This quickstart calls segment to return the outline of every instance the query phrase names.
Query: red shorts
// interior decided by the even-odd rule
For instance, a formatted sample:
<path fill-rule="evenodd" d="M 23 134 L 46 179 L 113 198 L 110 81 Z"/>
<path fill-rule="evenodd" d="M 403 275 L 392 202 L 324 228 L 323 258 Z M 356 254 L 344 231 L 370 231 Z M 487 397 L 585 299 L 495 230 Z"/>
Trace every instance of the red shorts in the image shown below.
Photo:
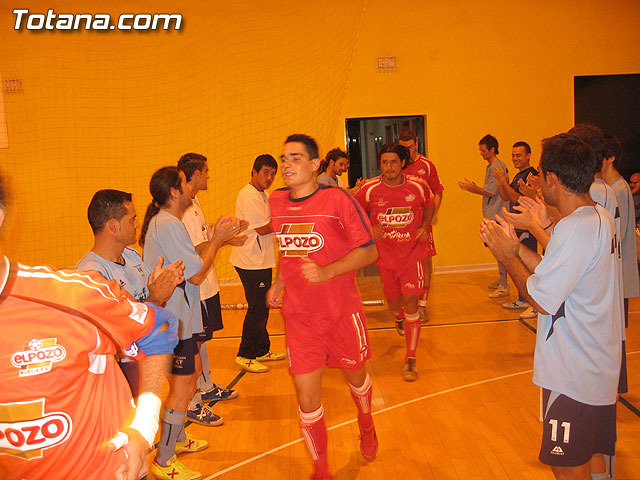
<path fill-rule="evenodd" d="M 372 356 L 364 312 L 361 309 L 350 314 L 346 314 L 337 319 L 331 319 L 325 316 L 311 317 L 305 317 L 291 316 L 285 317 L 286 337 L 290 374 L 297 375 L 312 372 L 326 365 L 332 368 L 355 370 L 361 369 Z"/>
<path fill-rule="evenodd" d="M 424 264 L 423 260 L 412 260 L 405 264 L 399 265 L 400 269 L 389 269 L 379 266 L 381 282 L 386 299 L 395 299 L 402 295 L 409 296 L 421 296 L 425 290 L 424 275 Z"/>

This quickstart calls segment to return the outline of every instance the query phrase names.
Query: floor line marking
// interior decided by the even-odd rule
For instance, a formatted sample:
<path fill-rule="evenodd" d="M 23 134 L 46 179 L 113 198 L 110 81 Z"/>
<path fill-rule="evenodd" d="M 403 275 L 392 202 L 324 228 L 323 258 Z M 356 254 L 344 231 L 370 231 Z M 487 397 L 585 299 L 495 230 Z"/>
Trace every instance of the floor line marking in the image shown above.
<path fill-rule="evenodd" d="M 372 415 L 377 415 L 383 413 L 402 407 L 441 395 L 484 384 L 526 374 L 533 372 L 530 368 L 529 370 L 514 373 L 479 381 L 456 387 L 451 388 L 423 396 L 372 412 Z M 203 480 L 211 480 L 229 472 L 284 449 L 303 441 L 302 437 L 274 448 L 231 466 L 224 469 L 210 476 L 204 478 Z M 330 427 L 326 430 L 331 431 L 353 423 L 357 422 L 356 418 Z"/>

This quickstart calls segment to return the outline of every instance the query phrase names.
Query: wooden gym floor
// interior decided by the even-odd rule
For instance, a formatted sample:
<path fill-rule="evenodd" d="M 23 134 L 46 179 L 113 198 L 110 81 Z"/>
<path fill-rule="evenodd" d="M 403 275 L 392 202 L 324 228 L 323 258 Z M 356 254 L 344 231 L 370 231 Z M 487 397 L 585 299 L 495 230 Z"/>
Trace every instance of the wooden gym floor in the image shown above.
<path fill-rule="evenodd" d="M 430 320 L 422 329 L 418 352 L 418 380 L 414 383 L 404 382 L 401 377 L 405 347 L 403 339 L 396 334 L 392 317 L 386 306 L 365 308 L 374 356 L 368 365 L 373 383 L 373 410 L 380 446 L 377 459 L 369 463 L 360 456 L 355 406 L 340 372 L 326 368 L 323 383 L 323 401 L 329 434 L 329 458 L 336 480 L 481 479 L 553 479 L 551 471 L 537 461 L 541 430 L 539 419 L 539 389 L 531 383 L 536 320 L 519 321 L 519 311 L 508 311 L 500 305 L 516 296 L 489 299 L 487 285 L 497 277 L 493 271 L 434 275 L 428 309 Z M 266 363 L 272 369 L 267 374 L 241 374 L 235 362 L 245 311 L 223 310 L 225 327 L 208 346 L 215 383 L 227 385 L 234 380 L 240 398 L 215 404 L 212 409 L 226 420 L 222 427 L 187 426 L 187 431 L 210 442 L 207 451 L 180 456 L 183 464 L 202 473 L 204 479 L 275 480 L 309 478 L 313 463 L 302 442 L 298 426 L 297 403 L 286 361 Z M 631 300 L 627 345 L 630 391 L 618 405 L 617 480 L 640 479 L 640 298 Z M 269 325 L 273 350 L 286 351 L 281 311 L 271 310 Z M 383 299 L 378 277 L 358 278 L 363 300 Z M 222 287 L 221 298 L 224 304 L 245 303 L 242 287 Z"/>

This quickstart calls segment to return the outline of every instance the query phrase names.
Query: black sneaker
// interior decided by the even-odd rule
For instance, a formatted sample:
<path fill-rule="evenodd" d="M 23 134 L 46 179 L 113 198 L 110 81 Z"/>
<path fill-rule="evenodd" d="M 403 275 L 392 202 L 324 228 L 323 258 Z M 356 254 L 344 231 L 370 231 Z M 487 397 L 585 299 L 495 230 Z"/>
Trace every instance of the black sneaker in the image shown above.
<path fill-rule="evenodd" d="M 211 401 L 216 400 L 221 401 L 234 399 L 238 397 L 238 393 L 236 390 L 232 390 L 222 387 L 220 387 L 214 384 L 213 389 L 207 392 L 201 392 L 201 397 L 203 401 Z"/>

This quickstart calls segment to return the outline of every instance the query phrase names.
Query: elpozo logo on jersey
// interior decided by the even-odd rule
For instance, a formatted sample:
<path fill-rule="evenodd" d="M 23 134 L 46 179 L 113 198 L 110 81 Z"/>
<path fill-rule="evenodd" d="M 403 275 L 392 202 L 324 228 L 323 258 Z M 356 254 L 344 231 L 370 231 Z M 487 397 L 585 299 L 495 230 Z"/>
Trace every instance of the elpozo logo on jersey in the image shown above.
<path fill-rule="evenodd" d="M 72 432 L 72 421 L 69 415 L 63 412 L 55 412 L 45 413 L 45 399 L 40 399 L 35 401 L 6 404 L 0 404 L 0 455 L 9 455 L 29 460 L 33 458 L 40 458 L 44 449 L 54 447 L 66 441 Z"/>
<path fill-rule="evenodd" d="M 410 207 L 389 207 L 384 214 L 381 212 L 377 214 L 377 219 L 381 226 L 384 227 L 403 228 L 413 222 L 415 216 Z"/>
<path fill-rule="evenodd" d="M 285 256 L 306 256 L 310 253 L 320 250 L 324 245 L 324 238 L 318 233 L 313 231 L 315 223 L 300 223 L 298 224 L 283 224 L 279 233 L 276 234 L 278 239 L 280 252 Z"/>
<path fill-rule="evenodd" d="M 11 362 L 14 367 L 19 368 L 19 377 L 37 375 L 51 371 L 53 363 L 62 361 L 66 356 L 66 349 L 61 345 L 57 344 L 57 338 L 49 338 L 47 339 L 32 339 L 24 345 L 24 350 L 13 353 L 11 357 Z"/>

